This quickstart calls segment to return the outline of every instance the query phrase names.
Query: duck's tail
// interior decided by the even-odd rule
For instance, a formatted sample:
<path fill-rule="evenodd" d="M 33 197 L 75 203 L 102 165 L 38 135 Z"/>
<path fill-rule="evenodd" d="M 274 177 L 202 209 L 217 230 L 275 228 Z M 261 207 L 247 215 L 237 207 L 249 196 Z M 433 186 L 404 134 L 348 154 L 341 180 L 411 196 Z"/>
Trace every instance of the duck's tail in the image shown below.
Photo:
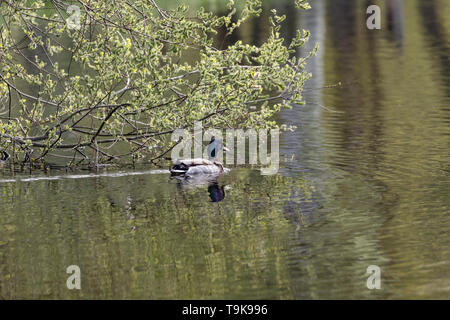
<path fill-rule="evenodd" d="M 176 163 L 170 170 L 171 174 L 174 175 L 182 175 L 186 173 L 189 169 L 189 166 L 183 163 Z"/>

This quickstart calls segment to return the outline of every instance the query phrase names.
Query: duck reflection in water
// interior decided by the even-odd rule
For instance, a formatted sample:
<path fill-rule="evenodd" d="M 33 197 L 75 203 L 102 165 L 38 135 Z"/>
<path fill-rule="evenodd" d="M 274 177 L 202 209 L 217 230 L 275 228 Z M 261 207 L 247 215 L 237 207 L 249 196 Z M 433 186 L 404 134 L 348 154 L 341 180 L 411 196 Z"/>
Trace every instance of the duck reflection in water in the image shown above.
<path fill-rule="evenodd" d="M 217 181 L 216 182 L 210 183 L 208 186 L 208 190 L 210 198 L 212 202 L 219 202 L 223 200 L 225 196 L 225 190 L 223 185 L 221 186 L 220 187 Z"/>
<path fill-rule="evenodd" d="M 225 185 L 220 185 L 218 182 L 218 175 L 209 175 L 200 177 L 194 176 L 190 177 L 178 176 L 172 176 L 171 179 L 177 179 L 177 186 L 183 190 L 187 190 L 200 188 L 207 187 L 208 192 L 210 198 L 212 202 L 218 202 L 222 201 L 225 197 Z"/>

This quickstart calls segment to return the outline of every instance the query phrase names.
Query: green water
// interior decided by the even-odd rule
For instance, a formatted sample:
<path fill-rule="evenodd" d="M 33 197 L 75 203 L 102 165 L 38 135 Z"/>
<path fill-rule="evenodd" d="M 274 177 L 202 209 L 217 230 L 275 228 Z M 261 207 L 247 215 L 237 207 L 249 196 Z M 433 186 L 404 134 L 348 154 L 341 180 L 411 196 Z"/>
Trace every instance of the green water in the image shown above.
<path fill-rule="evenodd" d="M 321 50 L 307 65 L 313 75 L 304 96 L 306 104 L 282 112 L 277 121 L 298 126 L 297 131 L 283 134 L 280 141 L 281 167 L 277 176 L 261 176 L 257 169 L 234 168 L 215 183 L 190 185 L 169 178 L 167 173 L 146 167 L 133 170 L 42 174 L 11 173 L 4 168 L 0 181 L 0 298 L 176 299 L 337 299 L 450 298 L 450 96 L 449 69 L 450 7 L 445 0 L 424 1 L 414 0 L 380 2 L 383 19 L 381 30 L 370 31 L 365 28 L 365 9 L 372 1 L 314 0 L 310 12 L 299 14 L 284 2 L 277 8 L 288 15 L 286 38 L 299 26 L 311 30 L 313 37 L 310 47 L 317 41 Z M 246 25 L 238 36 L 246 41 L 259 43 L 265 36 L 264 23 L 255 21 Z M 81 272 L 81 290 L 69 290 L 66 286 L 68 265 L 79 265 Z M 381 270 L 381 289 L 369 290 L 366 286 L 368 265 L 378 265 Z M 316 90 L 320 87 L 341 82 L 342 87 Z"/>

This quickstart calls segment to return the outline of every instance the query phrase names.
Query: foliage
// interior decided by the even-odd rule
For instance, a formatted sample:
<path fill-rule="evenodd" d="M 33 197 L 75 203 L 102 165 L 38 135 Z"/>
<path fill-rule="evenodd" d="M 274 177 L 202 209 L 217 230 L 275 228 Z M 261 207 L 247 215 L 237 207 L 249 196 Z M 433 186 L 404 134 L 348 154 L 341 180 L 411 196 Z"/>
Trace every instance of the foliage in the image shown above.
<path fill-rule="evenodd" d="M 228 1 L 228 13 L 221 17 L 200 8 L 193 17 L 184 4 L 173 10 L 163 10 L 154 0 L 120 1 L 93 0 L 65 1 L 58 0 L 40 1 L 2 1 L 0 5 L 0 97 L 2 104 L 0 112 L 0 148 L 13 154 L 13 162 L 44 162 L 50 157 L 60 157 L 69 164 L 85 164 L 96 165 L 123 159 L 148 157 L 156 160 L 176 142 L 170 142 L 170 133 L 179 128 L 190 129 L 195 121 L 202 121 L 204 127 L 267 128 L 278 126 L 271 118 L 278 111 L 292 102 L 301 100 L 301 90 L 309 75 L 304 71 L 305 59 L 295 58 L 295 50 L 307 40 L 309 33 L 304 30 L 288 43 L 280 36 L 280 23 L 285 19 L 272 10 L 270 35 L 260 47 L 237 41 L 225 48 L 216 44 L 216 34 L 221 31 L 230 36 L 250 17 L 259 15 L 262 9 L 260 0 L 246 0 L 242 10 L 237 11 L 233 0 Z M 73 8 L 75 4 L 80 10 L 79 26 L 74 24 Z M 307 9 L 306 0 L 296 0 L 297 7 Z"/>

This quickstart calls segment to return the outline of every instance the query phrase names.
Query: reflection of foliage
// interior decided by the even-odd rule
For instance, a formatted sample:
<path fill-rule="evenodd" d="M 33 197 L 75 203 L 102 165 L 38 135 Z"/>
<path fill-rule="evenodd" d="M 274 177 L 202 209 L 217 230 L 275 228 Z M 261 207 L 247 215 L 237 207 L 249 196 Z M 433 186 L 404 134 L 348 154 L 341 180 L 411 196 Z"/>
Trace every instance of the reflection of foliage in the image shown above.
<path fill-rule="evenodd" d="M 301 46 L 310 35 L 306 32 L 300 33 L 286 46 L 279 32 L 283 18 L 274 12 L 270 19 L 270 32 L 265 42 L 259 47 L 238 41 L 224 48 L 213 45 L 214 34 L 222 30 L 228 37 L 236 31 L 245 20 L 260 13 L 261 0 L 247 0 L 238 13 L 233 1 L 229 1 L 226 14 L 220 17 L 199 8 L 193 19 L 182 4 L 174 10 L 164 10 L 153 1 L 113 1 L 105 5 L 104 1 L 41 1 L 3 1 L 0 6 L 2 18 L 0 40 L 0 88 L 2 97 L 8 96 L 8 105 L 0 120 L 1 148 L 14 149 L 14 161 L 32 162 L 54 156 L 62 157 L 67 162 L 96 164 L 115 161 L 132 155 L 133 159 L 146 155 L 155 159 L 172 144 L 167 137 L 177 128 L 191 128 L 195 120 L 202 120 L 205 127 L 276 127 L 276 123 L 269 120 L 280 108 L 289 106 L 289 101 L 301 100 L 301 89 L 309 75 L 304 71 L 305 59 L 295 59 L 295 49 Z M 81 14 L 79 30 L 71 29 L 66 22 L 69 3 L 80 5 Z M 296 0 L 298 7 L 306 8 L 305 0 Z M 195 56 L 194 62 L 188 61 L 187 56 Z"/>
<path fill-rule="evenodd" d="M 240 293 L 252 291 L 254 297 L 290 297 L 287 287 L 289 280 L 285 252 L 289 235 L 295 229 L 284 216 L 283 206 L 291 193 L 299 189 L 307 193 L 303 181 L 273 176 L 262 177 L 256 172 L 237 169 L 237 173 L 220 180 L 220 184 L 229 186 L 227 197 L 220 203 L 210 203 L 206 188 L 180 190 L 175 183 L 167 183 L 167 176 L 158 176 L 65 180 L 10 184 L 4 184 L 0 188 L 5 197 L 0 206 L 0 293 L 6 298 L 42 297 L 149 298 L 178 298 L 239 297 Z M 65 289 L 65 268 L 71 264 L 79 264 L 84 276 L 80 293 Z M 271 295 L 256 292 L 259 287 L 271 287 Z M 255 286 L 255 291 L 247 285 Z"/>

